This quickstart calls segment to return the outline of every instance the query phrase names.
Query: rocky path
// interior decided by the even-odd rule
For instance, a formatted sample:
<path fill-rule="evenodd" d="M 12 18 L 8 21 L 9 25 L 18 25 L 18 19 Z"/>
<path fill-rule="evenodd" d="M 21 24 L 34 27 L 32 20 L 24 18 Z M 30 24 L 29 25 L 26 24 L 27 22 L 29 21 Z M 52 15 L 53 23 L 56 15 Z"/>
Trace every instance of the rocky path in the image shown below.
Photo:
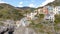
<path fill-rule="evenodd" d="M 21 27 L 17 28 L 14 32 L 14 34 L 36 34 L 33 29 L 32 29 L 25 27 Z"/>

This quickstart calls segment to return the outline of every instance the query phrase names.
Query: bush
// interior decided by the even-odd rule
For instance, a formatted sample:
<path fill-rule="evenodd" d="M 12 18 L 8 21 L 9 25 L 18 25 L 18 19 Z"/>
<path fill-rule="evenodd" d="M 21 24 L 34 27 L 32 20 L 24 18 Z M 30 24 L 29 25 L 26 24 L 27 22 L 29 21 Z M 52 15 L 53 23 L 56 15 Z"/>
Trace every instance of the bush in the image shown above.
<path fill-rule="evenodd" d="M 60 15 L 55 15 L 55 21 L 56 25 L 58 23 L 60 23 Z"/>
<path fill-rule="evenodd" d="M 44 14 L 39 14 L 40 18 L 44 18 Z"/>
<path fill-rule="evenodd" d="M 24 17 L 20 12 L 20 11 L 15 9 L 9 10 L 5 10 L 5 9 L 1 11 L 0 12 L 0 18 L 6 19 L 8 19 L 19 20 Z M 2 19 L 0 19 L 0 20 L 1 20 Z"/>
<path fill-rule="evenodd" d="M 2 5 L 1 7 L 0 5 L 0 9 L 3 9 Z"/>

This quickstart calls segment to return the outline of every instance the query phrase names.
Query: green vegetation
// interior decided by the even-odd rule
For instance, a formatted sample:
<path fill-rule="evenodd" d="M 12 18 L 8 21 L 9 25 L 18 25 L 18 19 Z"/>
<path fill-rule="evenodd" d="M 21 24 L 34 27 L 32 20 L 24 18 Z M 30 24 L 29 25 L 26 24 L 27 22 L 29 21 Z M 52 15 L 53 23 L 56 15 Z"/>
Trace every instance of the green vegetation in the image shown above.
<path fill-rule="evenodd" d="M 44 14 L 40 14 L 35 16 L 38 17 L 40 20 L 44 18 Z"/>
<path fill-rule="evenodd" d="M 28 26 L 32 28 L 38 33 L 38 32 L 41 32 L 41 33 L 54 34 L 54 32 L 51 31 L 55 30 L 55 32 L 58 32 L 60 30 L 60 26 L 57 26 L 60 25 L 60 15 L 55 15 L 55 26 L 54 23 L 50 23 L 49 21 L 44 21 L 42 20 L 44 18 L 44 15 L 43 14 L 40 14 L 39 16 L 36 15 L 39 18 L 35 21 L 32 20 L 32 23 Z M 37 20 L 39 20 L 39 24 Z M 38 24 L 35 24 L 35 22 Z M 54 27 L 52 27 L 53 25 Z M 41 21 L 40 20 L 41 20 Z M 57 20 L 57 21 L 56 21 Z M 37 22 L 36 21 L 37 21 Z M 41 21 L 42 21 L 42 22 Z"/>
<path fill-rule="evenodd" d="M 60 15 L 55 15 L 55 23 L 54 28 L 57 33 L 60 29 L 60 25 L 59 27 L 60 23 Z"/>
<path fill-rule="evenodd" d="M 41 18 L 44 18 L 44 14 L 39 14 L 40 19 Z"/>
<path fill-rule="evenodd" d="M 47 24 L 43 23 L 45 24 L 40 23 L 36 24 L 33 22 L 32 22 L 29 27 L 34 28 L 32 29 L 36 30 L 37 34 L 38 32 L 45 33 L 51 34 L 50 31 L 51 30 L 52 32 L 52 26 L 51 28 L 52 24 L 51 25 Z M 47 23 L 49 23 L 48 21 Z M 46 25 L 47 25 L 47 26 L 46 27 Z M 45 31 L 44 32 L 44 30 L 45 30 Z"/>
<path fill-rule="evenodd" d="M 0 9 L 3 9 L 2 5 L 1 7 L 0 5 Z"/>
<path fill-rule="evenodd" d="M 34 21 L 32 19 L 30 24 L 32 25 L 35 25 Z"/>
<path fill-rule="evenodd" d="M 25 16 L 23 15 L 29 13 L 35 9 L 36 8 L 25 7 L 21 7 L 21 10 L 20 7 L 18 8 L 5 3 L 0 3 L 0 20 L 4 20 L 8 19 L 19 20 Z"/>
<path fill-rule="evenodd" d="M 37 31 L 35 32 L 44 32 L 44 31 L 40 29 L 44 26 L 41 24 L 35 24 L 32 20 L 32 22 L 29 27 L 33 28 L 33 29 Z"/>
<path fill-rule="evenodd" d="M 55 25 L 55 30 L 58 30 L 56 31 L 60 30 L 60 27 L 56 26 Z"/>
<path fill-rule="evenodd" d="M 56 24 L 60 23 L 60 15 L 55 15 L 55 22 Z"/>
<path fill-rule="evenodd" d="M 24 17 L 21 13 L 21 10 L 15 9 L 16 8 L 8 4 L 2 3 L 0 5 L 0 20 L 4 20 L 8 19 L 19 20 Z M 2 9 L 2 10 L 1 11 L 1 9 Z"/>
<path fill-rule="evenodd" d="M 0 13 L 0 18 L 6 19 L 10 19 L 17 20 L 22 18 L 23 16 L 18 10 L 14 9 L 10 10 L 11 11 L 7 10 L 1 10 Z"/>
<path fill-rule="evenodd" d="M 30 25 L 35 28 L 42 28 L 44 26 L 41 24 L 36 24 L 32 22 Z"/>
<path fill-rule="evenodd" d="M 55 0 L 55 1 L 47 4 L 47 5 L 52 6 L 60 6 L 60 0 Z"/>
<path fill-rule="evenodd" d="M 36 28 L 41 28 L 43 25 L 38 23 L 39 22 L 41 23 L 41 20 L 44 18 L 44 14 L 39 14 L 39 16 L 36 15 L 38 18 L 37 20 L 31 20 L 31 24 L 30 25 L 34 25 L 34 27 L 36 27 Z M 37 24 L 35 24 L 35 21 Z M 36 22 L 37 21 L 37 22 Z"/>

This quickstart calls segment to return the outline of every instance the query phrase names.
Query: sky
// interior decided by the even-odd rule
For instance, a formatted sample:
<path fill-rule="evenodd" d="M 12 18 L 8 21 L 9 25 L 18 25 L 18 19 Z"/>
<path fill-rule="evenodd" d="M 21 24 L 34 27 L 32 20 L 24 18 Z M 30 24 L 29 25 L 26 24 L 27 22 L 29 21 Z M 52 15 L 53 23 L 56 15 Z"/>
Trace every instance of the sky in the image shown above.
<path fill-rule="evenodd" d="M 26 7 L 24 6 L 33 7 L 35 8 L 43 6 L 49 3 L 55 1 L 53 0 L 0 0 L 0 3 L 6 3 L 16 7 Z"/>

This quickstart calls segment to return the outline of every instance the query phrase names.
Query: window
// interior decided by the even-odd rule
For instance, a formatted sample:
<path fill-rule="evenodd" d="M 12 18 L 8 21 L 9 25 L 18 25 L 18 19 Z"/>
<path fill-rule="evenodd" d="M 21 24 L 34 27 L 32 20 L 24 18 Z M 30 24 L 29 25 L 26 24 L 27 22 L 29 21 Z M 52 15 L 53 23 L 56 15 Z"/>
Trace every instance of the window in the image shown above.
<path fill-rule="evenodd" d="M 49 12 L 50 11 L 53 11 L 53 7 L 48 7 Z"/>

